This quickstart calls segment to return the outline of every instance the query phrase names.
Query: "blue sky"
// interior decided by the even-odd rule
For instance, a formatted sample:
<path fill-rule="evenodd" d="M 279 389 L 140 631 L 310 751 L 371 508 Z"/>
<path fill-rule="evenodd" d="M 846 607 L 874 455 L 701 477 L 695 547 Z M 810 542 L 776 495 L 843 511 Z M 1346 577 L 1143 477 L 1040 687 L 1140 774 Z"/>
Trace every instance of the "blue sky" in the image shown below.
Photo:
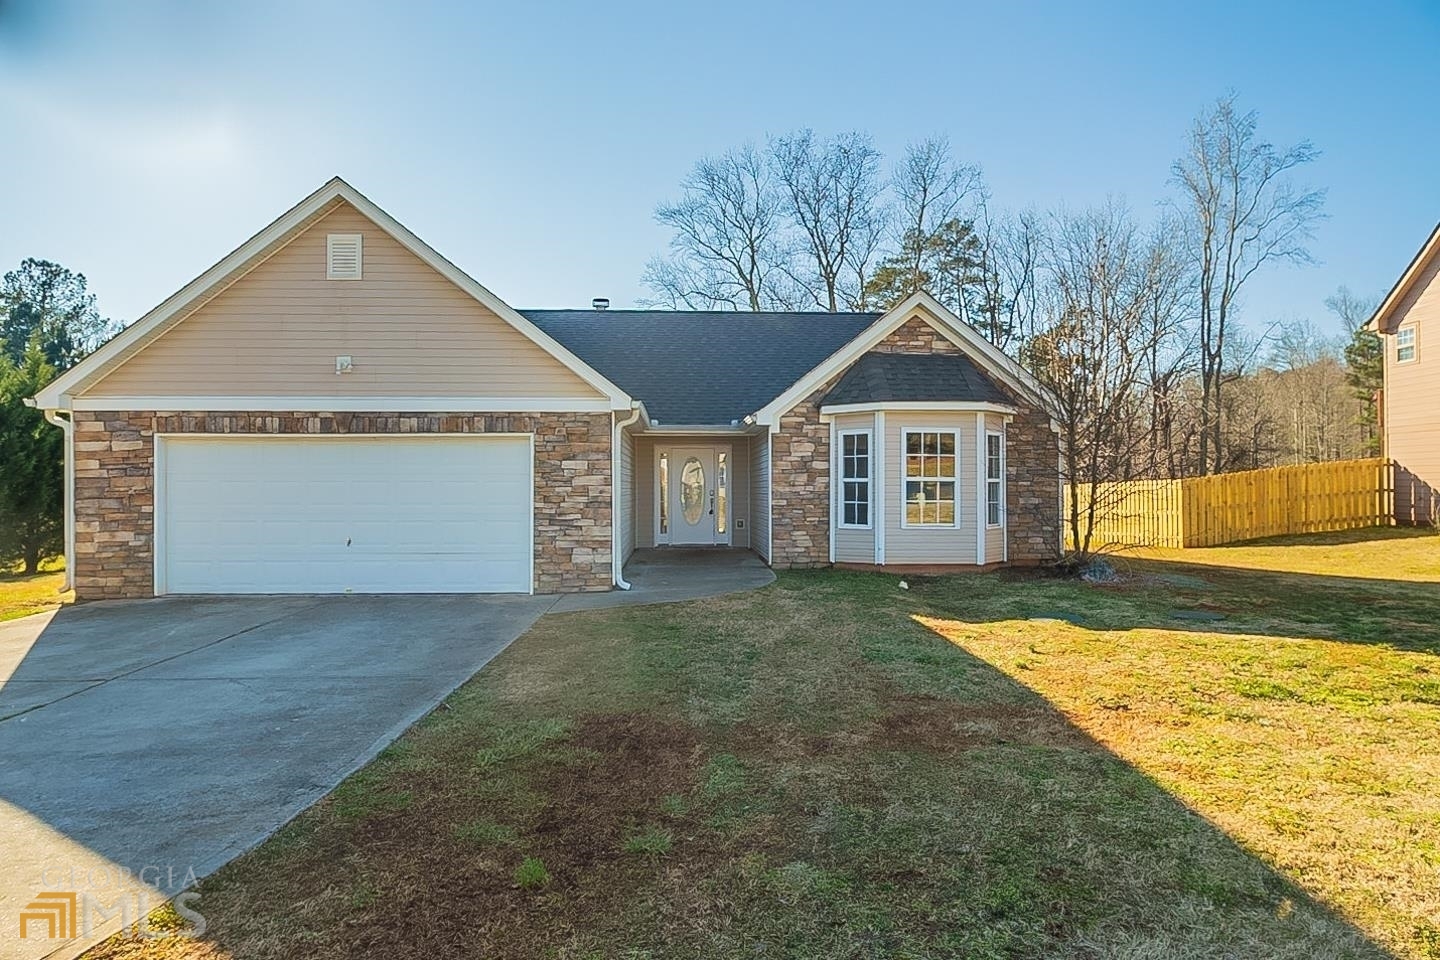
<path fill-rule="evenodd" d="M 0 266 L 9 270 L 27 255 L 57 260 L 87 274 L 105 312 L 128 322 L 156 304 L 335 173 L 341 175 L 514 306 L 583 306 L 602 294 L 623 307 L 642 294 L 640 270 L 669 237 L 650 217 L 699 155 L 806 126 L 821 132 L 866 129 L 889 156 L 925 135 L 946 134 L 959 157 L 982 164 L 997 206 L 1081 206 L 1119 195 L 1144 216 L 1169 192 L 1168 173 L 1192 117 L 1219 94 L 1234 89 L 1277 144 L 1308 137 L 1325 152 L 1305 178 L 1329 189 L 1328 214 L 1312 245 L 1319 267 L 1275 270 L 1254 282 L 1245 306 L 1248 323 L 1306 316 L 1334 330 L 1322 302 L 1341 283 L 1368 295 L 1389 287 L 1440 216 L 1440 127 L 1434 116 L 1440 57 L 1440 3 L 1430 0 L 1366 2 L 820 3 L 565 3 L 429 5 L 307 2 L 226 4 L 9 0 L 0 9 Z"/>

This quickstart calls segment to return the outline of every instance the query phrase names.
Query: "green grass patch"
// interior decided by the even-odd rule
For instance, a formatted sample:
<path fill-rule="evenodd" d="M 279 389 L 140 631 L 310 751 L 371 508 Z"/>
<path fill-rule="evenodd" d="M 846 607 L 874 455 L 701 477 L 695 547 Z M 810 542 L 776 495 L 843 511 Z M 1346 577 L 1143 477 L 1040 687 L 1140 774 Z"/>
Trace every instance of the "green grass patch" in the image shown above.
<path fill-rule="evenodd" d="M 513 876 L 515 885 L 522 890 L 536 890 L 549 885 L 552 878 L 543 861 L 535 857 L 526 857 L 515 869 Z"/>
<path fill-rule="evenodd" d="M 648 825 L 635 832 L 625 840 L 623 847 L 625 853 L 650 856 L 658 856 L 669 852 L 673 844 L 673 838 L 670 832 L 653 825 Z"/>

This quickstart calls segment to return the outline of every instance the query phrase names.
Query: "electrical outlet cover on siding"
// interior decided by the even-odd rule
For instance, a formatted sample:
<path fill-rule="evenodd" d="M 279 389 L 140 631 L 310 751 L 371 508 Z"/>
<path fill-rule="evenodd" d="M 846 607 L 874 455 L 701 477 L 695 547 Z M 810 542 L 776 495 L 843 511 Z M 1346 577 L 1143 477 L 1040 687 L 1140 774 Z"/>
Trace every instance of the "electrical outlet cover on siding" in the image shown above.
<path fill-rule="evenodd" d="M 327 234 L 327 280 L 358 280 L 362 278 L 362 254 L 363 234 Z"/>

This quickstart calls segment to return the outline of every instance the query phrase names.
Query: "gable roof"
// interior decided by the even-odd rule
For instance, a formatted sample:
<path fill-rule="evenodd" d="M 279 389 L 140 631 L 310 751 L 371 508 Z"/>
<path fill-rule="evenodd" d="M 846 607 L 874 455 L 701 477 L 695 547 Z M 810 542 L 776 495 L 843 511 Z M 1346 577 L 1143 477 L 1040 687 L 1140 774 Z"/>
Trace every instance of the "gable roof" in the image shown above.
<path fill-rule="evenodd" d="M 1433 256 L 1440 255 L 1440 224 L 1438 224 L 1406 268 L 1399 279 L 1382 301 L 1365 325 L 1365 329 L 1382 334 L 1391 332 L 1387 327 L 1391 312 L 1409 293 L 1414 283 L 1424 272 Z"/>
<path fill-rule="evenodd" d="M 219 294 L 340 204 L 348 203 L 413 254 L 561 362 L 607 398 L 616 410 L 630 407 L 631 397 L 444 257 L 339 177 L 333 178 L 196 279 L 129 326 L 40 391 L 34 401 L 43 409 L 69 409 L 72 395 L 83 391 Z"/>
<path fill-rule="evenodd" d="M 911 296 L 876 320 L 869 328 L 807 373 L 783 392 L 754 413 L 755 422 L 773 425 L 787 411 L 858 360 L 911 318 L 919 318 L 967 354 L 979 369 L 1014 392 L 1017 397 L 1042 408 L 1047 408 L 1047 392 L 1034 376 L 923 290 Z"/>
<path fill-rule="evenodd" d="M 855 362 L 821 401 L 821 406 L 898 402 L 969 402 L 1009 404 L 1013 398 L 1002 390 L 965 355 L 927 354 L 868 353 Z"/>
<path fill-rule="evenodd" d="M 632 396 L 642 401 L 653 422 L 663 425 L 728 425 L 756 412 L 829 357 L 846 346 L 881 317 L 880 313 L 865 313 L 593 310 L 520 310 L 521 314 Z"/>

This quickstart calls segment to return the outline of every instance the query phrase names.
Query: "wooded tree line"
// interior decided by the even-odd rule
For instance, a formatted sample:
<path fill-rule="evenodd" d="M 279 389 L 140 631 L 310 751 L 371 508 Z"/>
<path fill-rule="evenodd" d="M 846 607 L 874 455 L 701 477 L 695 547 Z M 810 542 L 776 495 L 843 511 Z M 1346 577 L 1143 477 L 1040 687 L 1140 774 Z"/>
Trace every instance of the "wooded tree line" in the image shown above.
<path fill-rule="evenodd" d="M 647 305 L 675 308 L 850 311 L 886 309 L 922 288 L 1031 370 L 1050 390 L 1065 434 L 1070 477 L 1083 480 L 1179 477 L 1376 453 L 1374 395 L 1379 387 L 1379 341 L 1360 330 L 1374 303 L 1342 289 L 1327 304 L 1345 324 L 1345 338 L 1324 338 L 1308 321 L 1249 316 L 1242 327 L 1243 295 L 1254 275 L 1283 265 L 1309 265 L 1311 232 L 1323 219 L 1324 191 L 1305 186 L 1300 178 L 1319 153 L 1308 140 L 1280 148 L 1263 138 L 1256 116 L 1227 95 L 1209 106 L 1191 123 L 1170 171 L 1172 192 L 1144 219 L 1117 200 L 1092 209 L 997 210 L 977 165 L 958 159 L 943 138 L 920 141 L 889 163 L 868 135 L 856 131 L 823 138 L 808 129 L 702 159 L 680 186 L 679 199 L 659 205 L 655 218 L 673 231 L 669 251 L 646 266 Z"/>

